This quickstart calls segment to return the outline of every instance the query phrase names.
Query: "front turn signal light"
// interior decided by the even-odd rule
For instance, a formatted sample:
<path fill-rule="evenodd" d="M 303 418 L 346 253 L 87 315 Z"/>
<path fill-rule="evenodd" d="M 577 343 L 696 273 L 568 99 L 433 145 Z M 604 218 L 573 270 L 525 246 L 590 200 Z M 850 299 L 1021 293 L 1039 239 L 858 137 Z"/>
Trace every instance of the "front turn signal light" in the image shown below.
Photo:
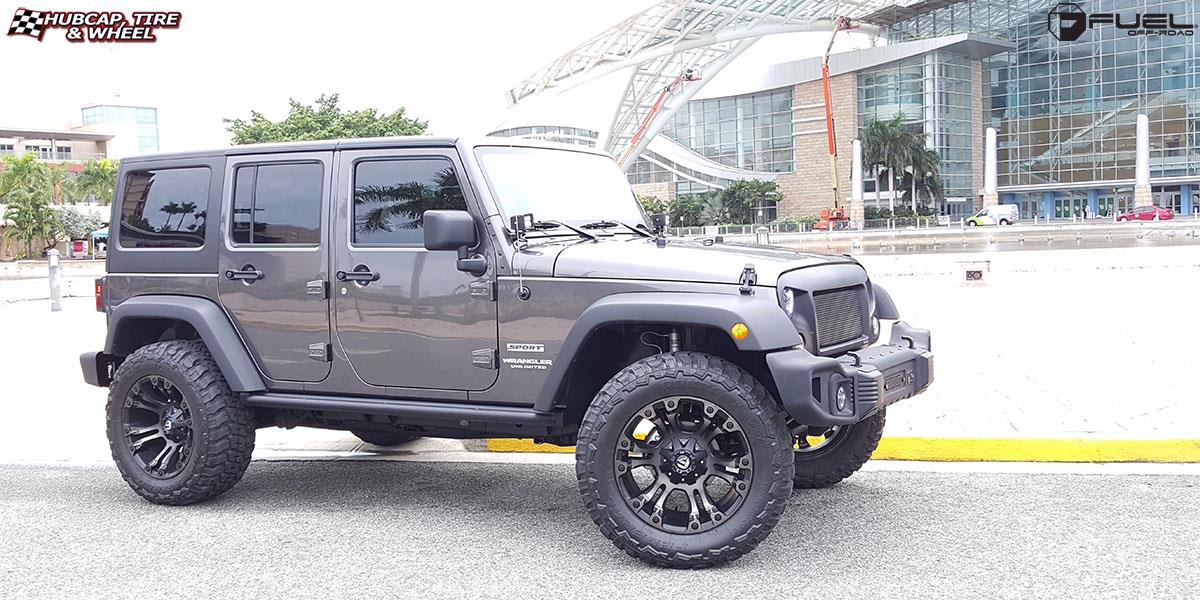
<path fill-rule="evenodd" d="M 747 337 L 749 333 L 748 327 L 743 322 L 738 322 L 733 325 L 730 331 L 733 338 L 737 340 L 741 340 Z"/>

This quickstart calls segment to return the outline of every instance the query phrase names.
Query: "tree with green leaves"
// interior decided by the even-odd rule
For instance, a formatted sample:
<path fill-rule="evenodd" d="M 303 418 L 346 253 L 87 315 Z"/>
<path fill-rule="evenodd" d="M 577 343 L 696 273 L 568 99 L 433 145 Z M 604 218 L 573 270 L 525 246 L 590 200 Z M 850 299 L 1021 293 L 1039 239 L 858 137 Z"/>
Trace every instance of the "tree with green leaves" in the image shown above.
<path fill-rule="evenodd" d="M 87 239 L 91 233 L 103 227 L 103 221 L 100 216 L 90 212 L 84 212 L 72 207 L 68 206 L 59 208 L 57 212 L 57 226 L 65 239 L 70 240 Z"/>
<path fill-rule="evenodd" d="M 905 122 L 907 118 L 903 113 L 898 113 L 888 120 L 873 120 L 866 125 L 862 134 L 863 156 L 864 168 L 883 169 L 889 192 L 889 209 L 895 211 L 895 188 L 897 168 L 912 164 L 913 149 L 919 145 L 924 148 L 924 141 L 906 126 Z M 876 176 L 876 205 L 879 198 L 878 176 Z"/>
<path fill-rule="evenodd" d="M 37 160 L 37 155 L 32 152 L 27 152 L 22 155 L 4 155 L 3 160 L 4 169 L 0 173 L 0 199 L 8 200 L 13 193 L 27 193 L 47 199 L 53 194 L 53 186 L 51 173 L 47 166 Z"/>
<path fill-rule="evenodd" d="M 689 195 L 679 196 L 669 204 L 670 225 L 678 227 L 693 227 L 702 225 L 702 213 L 704 204 L 701 200 L 699 195 Z"/>
<path fill-rule="evenodd" d="M 373 108 L 345 112 L 340 106 L 338 94 L 320 96 L 313 105 L 305 105 L 293 99 L 289 101 L 290 108 L 288 116 L 279 122 L 273 121 L 256 111 L 251 111 L 250 120 L 226 119 L 227 129 L 232 135 L 232 143 L 237 145 L 257 143 L 371 137 L 420 135 L 426 131 L 428 122 L 407 117 L 403 107 L 386 114 L 380 114 Z"/>
<path fill-rule="evenodd" d="M 119 162 L 115 160 L 105 159 L 99 161 L 90 160 L 85 163 L 83 170 L 74 177 L 68 180 L 70 192 L 67 197 L 77 200 L 90 196 L 103 205 L 107 205 L 111 202 L 115 192 L 116 177 L 119 167 Z"/>
<path fill-rule="evenodd" d="M 639 194 L 636 194 L 636 198 L 647 216 L 652 216 L 660 214 L 665 214 L 669 212 L 669 207 L 667 202 L 655 196 Z"/>
<path fill-rule="evenodd" d="M 59 228 L 58 216 L 55 210 L 49 205 L 48 197 L 24 188 L 9 191 L 5 196 L 6 206 L 3 218 L 8 226 L 4 227 L 6 239 L 23 241 L 25 245 L 25 258 L 33 257 L 33 241 L 45 242 L 54 237 Z M 54 239 L 47 247 L 52 247 L 58 240 Z"/>
<path fill-rule="evenodd" d="M 941 198 L 943 194 L 940 175 L 940 157 L 937 151 L 925 147 L 923 138 L 915 135 L 917 144 L 910 150 L 911 172 L 905 175 L 906 183 L 910 188 L 910 204 L 912 212 L 920 212 L 920 200 L 922 192 L 926 193 L 930 199 L 930 206 L 936 200 Z"/>
<path fill-rule="evenodd" d="M 759 211 L 775 206 L 782 198 L 775 181 L 747 180 L 737 180 L 720 192 L 720 198 L 730 223 L 747 224 L 759 222 Z"/>

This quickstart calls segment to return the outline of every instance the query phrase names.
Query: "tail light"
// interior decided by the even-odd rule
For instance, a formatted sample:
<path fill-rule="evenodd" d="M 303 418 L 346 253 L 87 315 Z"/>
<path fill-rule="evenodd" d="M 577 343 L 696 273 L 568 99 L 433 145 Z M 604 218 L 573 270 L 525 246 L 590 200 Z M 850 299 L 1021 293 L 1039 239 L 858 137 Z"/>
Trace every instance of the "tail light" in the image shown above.
<path fill-rule="evenodd" d="M 98 312 L 106 312 L 105 283 L 105 277 L 95 278 L 94 284 L 95 300 L 95 307 Z"/>

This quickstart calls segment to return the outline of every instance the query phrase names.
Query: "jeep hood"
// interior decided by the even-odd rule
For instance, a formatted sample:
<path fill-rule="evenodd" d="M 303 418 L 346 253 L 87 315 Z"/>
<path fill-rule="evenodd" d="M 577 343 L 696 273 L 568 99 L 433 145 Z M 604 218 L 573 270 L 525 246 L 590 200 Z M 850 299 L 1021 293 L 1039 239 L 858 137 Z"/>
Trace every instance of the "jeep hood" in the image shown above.
<path fill-rule="evenodd" d="M 754 264 L 758 285 L 775 286 L 778 278 L 784 272 L 813 265 L 855 263 L 849 257 L 802 253 L 782 249 L 730 244 L 705 244 L 693 241 L 671 240 L 663 247 L 657 247 L 655 240 L 642 238 L 612 238 L 594 242 L 576 242 L 566 246 L 558 254 L 553 266 L 553 275 L 560 277 L 634 279 L 737 284 L 745 265 Z"/>

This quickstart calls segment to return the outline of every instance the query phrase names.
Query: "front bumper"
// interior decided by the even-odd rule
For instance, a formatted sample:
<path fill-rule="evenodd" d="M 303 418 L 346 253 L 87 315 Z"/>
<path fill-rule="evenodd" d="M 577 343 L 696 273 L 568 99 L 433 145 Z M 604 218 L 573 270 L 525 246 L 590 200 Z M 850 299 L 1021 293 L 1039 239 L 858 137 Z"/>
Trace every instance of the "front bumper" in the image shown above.
<path fill-rule="evenodd" d="M 815 356 L 803 349 L 789 350 L 767 354 L 767 361 L 785 410 L 799 425 L 828 426 L 854 424 L 873 415 L 886 406 L 923 392 L 933 380 L 933 359 L 929 331 L 912 327 L 901 321 L 893 323 L 890 343 L 853 352 L 835 358 Z"/>

